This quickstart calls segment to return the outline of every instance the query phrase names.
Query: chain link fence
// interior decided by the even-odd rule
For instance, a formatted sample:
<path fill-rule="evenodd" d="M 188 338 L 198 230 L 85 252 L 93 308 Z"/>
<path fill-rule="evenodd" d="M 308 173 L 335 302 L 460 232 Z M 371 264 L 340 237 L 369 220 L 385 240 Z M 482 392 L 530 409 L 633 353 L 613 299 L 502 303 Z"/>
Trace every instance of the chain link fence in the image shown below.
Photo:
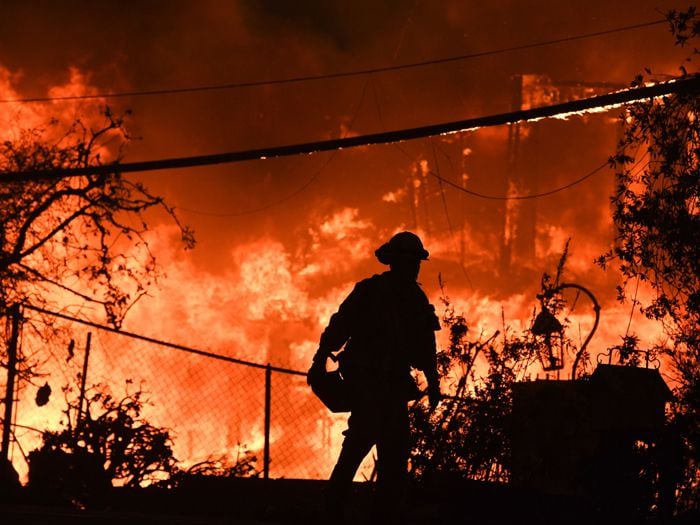
<path fill-rule="evenodd" d="M 211 459 L 225 458 L 230 464 L 253 455 L 256 474 L 271 478 L 324 479 L 329 475 L 340 448 L 347 415 L 330 413 L 311 392 L 306 383 L 305 372 L 237 359 L 96 325 L 54 312 L 31 309 L 32 323 L 23 322 L 18 348 L 19 375 L 16 379 L 8 455 L 20 474 L 26 477 L 28 453 L 41 444 L 41 431 L 58 430 L 68 425 L 66 411 L 69 401 L 80 397 L 84 377 L 85 397 L 100 388 L 116 399 L 141 391 L 145 402 L 141 415 L 149 424 L 170 430 L 175 458 L 183 468 Z M 372 470 L 370 456 L 360 474 L 360 479 Z M 52 389 L 47 402 L 42 404 L 40 389 Z M 46 339 L 46 329 L 51 331 L 51 339 Z"/>

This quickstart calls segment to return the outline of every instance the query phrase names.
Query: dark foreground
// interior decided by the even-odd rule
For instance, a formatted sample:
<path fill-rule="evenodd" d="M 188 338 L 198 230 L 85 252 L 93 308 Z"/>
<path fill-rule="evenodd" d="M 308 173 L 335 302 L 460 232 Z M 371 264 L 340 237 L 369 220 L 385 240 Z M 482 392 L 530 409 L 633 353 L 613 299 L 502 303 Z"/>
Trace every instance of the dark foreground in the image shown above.
<path fill-rule="evenodd" d="M 189 525 L 203 525 L 310 524 L 325 523 L 322 512 L 324 481 L 202 478 L 194 480 L 177 489 L 115 489 L 90 508 L 81 510 L 67 503 L 38 503 L 38 497 L 23 491 L 0 504 L 0 523 L 10 525 L 68 524 Z M 615 507 L 613 494 L 603 509 L 576 498 L 538 494 L 498 485 L 453 480 L 411 487 L 407 506 L 407 524 L 457 524 L 462 523 L 490 525 L 535 523 L 539 524 L 556 523 L 579 524 L 610 523 L 700 523 L 698 515 L 679 517 L 672 520 L 649 518 L 642 519 Z M 366 524 L 371 495 L 371 484 L 358 482 L 348 504 L 348 523 Z"/>

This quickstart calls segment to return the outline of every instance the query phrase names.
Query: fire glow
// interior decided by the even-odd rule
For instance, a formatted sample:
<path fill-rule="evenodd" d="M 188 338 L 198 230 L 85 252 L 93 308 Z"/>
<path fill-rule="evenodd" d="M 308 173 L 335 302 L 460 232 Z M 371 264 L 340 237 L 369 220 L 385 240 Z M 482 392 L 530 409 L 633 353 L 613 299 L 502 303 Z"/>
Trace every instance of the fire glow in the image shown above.
<path fill-rule="evenodd" d="M 614 302 L 614 292 L 608 280 L 591 262 L 610 245 L 611 238 L 598 235 L 610 227 L 606 193 L 610 180 L 579 188 L 599 223 L 593 225 L 576 217 L 575 198 L 568 200 L 558 212 L 539 210 L 532 238 L 532 254 L 519 253 L 516 242 L 523 236 L 522 208 L 511 201 L 481 215 L 479 206 L 454 195 L 445 199 L 427 173 L 440 167 L 424 150 L 414 160 L 396 168 L 407 173 L 403 185 L 367 195 L 368 209 L 335 203 L 324 208 L 300 210 L 298 221 L 281 234 L 278 227 L 257 238 L 237 241 L 230 246 L 224 270 L 215 271 L 179 252 L 176 236 L 169 226 L 155 223 L 150 242 L 166 277 L 133 308 L 123 328 L 222 355 L 304 371 L 308 367 L 322 329 L 356 280 L 385 269 L 372 259 L 374 249 L 396 231 L 412 228 L 421 235 L 432 256 L 424 267 L 421 281 L 434 304 L 441 305 L 437 274 L 442 274 L 455 310 L 465 315 L 475 333 L 489 334 L 502 329 L 503 319 L 513 331 L 528 329 L 540 273 L 553 270 L 566 238 L 573 237 L 573 252 L 566 269 L 574 280 L 593 283 L 604 307 L 602 324 L 591 351 L 594 357 L 619 341 L 621 328 L 632 318 L 632 328 L 648 346 L 662 340 L 659 328 Z M 125 348 L 118 336 L 105 336 L 96 343 L 89 382 L 111 382 L 117 392 L 128 379 L 144 386 L 154 404 L 146 409 L 149 420 L 174 429 L 176 458 L 191 464 L 213 454 L 233 455 L 241 444 L 258 453 L 262 448 L 262 371 L 241 372 L 184 355 Z M 293 377 L 275 384 L 286 397 L 273 405 L 272 446 L 294 453 L 272 461 L 280 476 L 325 477 L 338 448 L 344 418 L 325 415 L 300 378 Z M 41 125 L 57 112 L 66 122 L 78 115 L 90 122 L 95 107 L 79 107 L 76 101 L 26 107 L 2 106 L 5 138 L 15 138 L 20 129 Z M 17 423 L 32 428 L 57 428 L 62 415 L 59 395 L 41 410 L 32 406 L 32 389 L 26 386 L 17 406 Z M 449 148 L 466 134 L 473 143 L 458 150 L 470 153 L 452 157 L 456 164 L 465 165 L 487 148 L 479 142 L 487 130 L 475 126 L 468 133 L 452 132 L 439 145 Z M 49 381 L 57 388 L 74 380 L 59 364 L 66 341 L 62 341 L 45 360 Z M 73 68 L 67 84 L 50 89 L 51 96 L 93 93 L 88 76 Z M 482 184 L 493 175 L 477 165 L 463 167 L 462 180 Z M 585 333 L 594 318 L 582 304 L 571 316 L 572 325 Z M 17 98 L 9 71 L 0 73 L 0 99 Z M 504 175 L 506 195 L 520 192 L 526 182 Z M 56 308 L 70 307 L 75 300 L 55 291 Z M 510 273 L 499 272 L 505 247 L 512 252 L 507 262 Z M 31 433 L 21 435 L 24 450 L 38 443 Z M 459 222 L 451 220 L 448 209 L 459 210 Z M 24 352 L 33 353 L 30 337 L 26 337 Z M 291 421 L 284 410 L 296 416 Z M 599 109 L 570 114 L 593 113 Z"/>

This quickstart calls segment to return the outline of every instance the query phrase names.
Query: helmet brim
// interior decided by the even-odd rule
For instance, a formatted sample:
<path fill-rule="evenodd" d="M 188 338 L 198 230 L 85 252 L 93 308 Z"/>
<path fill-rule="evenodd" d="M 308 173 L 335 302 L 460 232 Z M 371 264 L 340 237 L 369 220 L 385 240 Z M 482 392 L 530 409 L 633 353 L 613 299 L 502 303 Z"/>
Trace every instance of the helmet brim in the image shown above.
<path fill-rule="evenodd" d="M 387 242 L 381 246 L 375 251 L 375 255 L 380 263 L 387 265 L 391 264 L 398 259 L 428 260 L 429 252 L 424 249 L 416 251 L 404 251 L 398 250 Z"/>

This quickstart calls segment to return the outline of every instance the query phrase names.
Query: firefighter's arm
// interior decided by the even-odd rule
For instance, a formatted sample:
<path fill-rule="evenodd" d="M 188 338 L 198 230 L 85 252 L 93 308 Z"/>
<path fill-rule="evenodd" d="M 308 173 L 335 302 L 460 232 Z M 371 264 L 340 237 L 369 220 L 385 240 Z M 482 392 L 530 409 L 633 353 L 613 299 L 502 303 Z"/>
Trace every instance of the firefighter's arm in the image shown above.
<path fill-rule="evenodd" d="M 344 319 L 345 313 L 343 306 L 347 300 L 346 300 L 337 312 L 331 316 L 329 323 L 321 336 L 319 346 L 313 358 L 312 364 L 307 374 L 307 383 L 311 384 L 315 376 L 323 375 L 326 371 L 326 362 L 329 357 L 336 359 L 333 353 L 341 349 L 349 337 L 349 331 L 347 327 L 347 321 Z"/>
<path fill-rule="evenodd" d="M 440 390 L 440 382 L 437 367 L 437 355 L 435 335 L 432 330 L 426 330 L 420 338 L 419 352 L 413 366 L 422 371 L 425 376 L 428 385 L 427 392 L 431 407 L 435 408 L 442 397 Z"/>
<path fill-rule="evenodd" d="M 441 399 L 442 395 L 440 389 L 440 382 L 437 367 L 435 350 L 433 350 L 431 358 L 429 358 L 428 362 L 423 370 L 428 384 L 427 392 L 431 408 L 435 408 Z"/>
<path fill-rule="evenodd" d="M 434 409 L 441 399 L 442 395 L 440 389 L 440 382 L 437 367 L 437 351 L 434 331 L 440 330 L 439 319 L 435 313 L 435 309 L 433 305 L 429 305 L 428 322 L 431 330 L 429 347 L 426 350 L 426 357 L 423 370 L 428 384 L 428 394 L 430 406 Z"/>
<path fill-rule="evenodd" d="M 363 293 L 361 283 L 358 283 L 350 294 L 341 304 L 337 312 L 332 315 L 326 328 L 320 338 L 319 347 L 314 357 L 314 362 L 319 361 L 325 362 L 328 357 L 334 358 L 333 354 L 341 349 L 347 341 L 352 333 L 353 327 L 357 324 L 361 309 L 361 304 Z"/>

